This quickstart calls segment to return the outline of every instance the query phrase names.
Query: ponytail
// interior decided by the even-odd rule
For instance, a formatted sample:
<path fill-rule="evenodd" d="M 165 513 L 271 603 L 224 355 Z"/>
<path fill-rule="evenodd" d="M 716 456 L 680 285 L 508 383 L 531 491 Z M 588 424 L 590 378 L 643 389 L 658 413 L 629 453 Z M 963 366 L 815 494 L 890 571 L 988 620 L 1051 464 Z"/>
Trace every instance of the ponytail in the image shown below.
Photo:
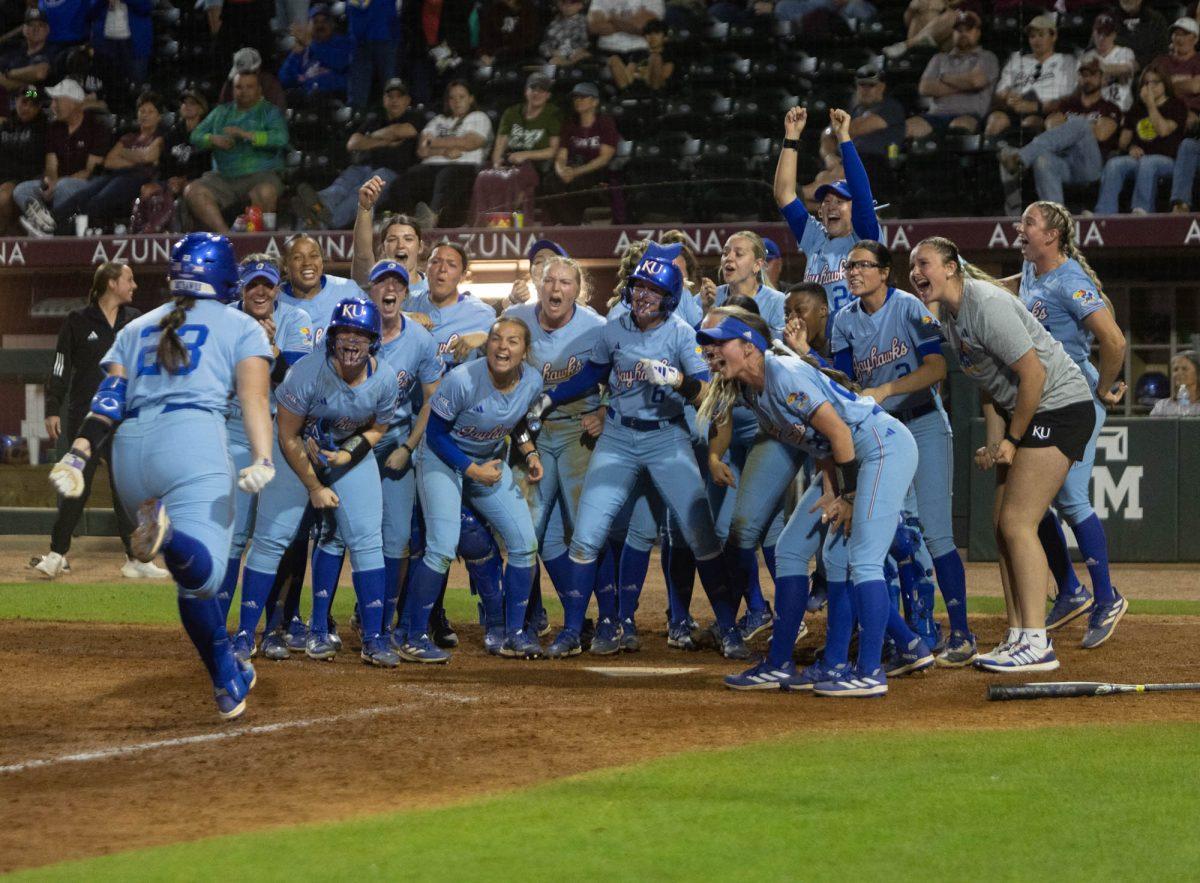
<path fill-rule="evenodd" d="M 156 352 L 157 362 L 167 373 L 174 374 L 189 364 L 188 352 L 177 332 L 186 320 L 187 312 L 195 303 L 194 297 L 180 297 L 174 298 L 174 307 L 160 322 L 159 327 L 162 332 Z"/>
<path fill-rule="evenodd" d="M 924 247 L 932 248 L 940 255 L 944 263 L 957 265 L 959 274 L 965 279 L 971 279 L 988 283 L 1010 293 L 1010 290 L 997 279 L 977 266 L 967 261 L 962 257 L 956 244 L 947 238 L 940 236 L 933 236 L 925 239 L 918 243 L 914 250 Z"/>
<path fill-rule="evenodd" d="M 1068 209 L 1060 203 L 1046 200 L 1042 200 L 1032 204 L 1038 208 L 1047 227 L 1059 232 L 1059 250 L 1068 258 L 1077 262 L 1094 284 L 1099 294 L 1103 295 L 1102 283 L 1078 247 L 1075 223 Z"/>
<path fill-rule="evenodd" d="M 107 291 L 111 283 L 119 279 L 127 264 L 122 261 L 109 261 L 103 263 L 96 269 L 89 294 L 89 305 L 96 305 L 99 300 Z"/>

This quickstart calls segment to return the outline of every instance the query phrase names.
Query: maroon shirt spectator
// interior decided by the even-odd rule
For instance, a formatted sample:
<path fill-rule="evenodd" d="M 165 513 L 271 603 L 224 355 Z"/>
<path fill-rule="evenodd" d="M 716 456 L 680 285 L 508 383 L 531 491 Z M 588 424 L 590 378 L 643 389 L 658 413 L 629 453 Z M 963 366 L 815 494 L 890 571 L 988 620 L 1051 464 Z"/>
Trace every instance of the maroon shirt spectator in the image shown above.
<path fill-rule="evenodd" d="M 1172 83 L 1174 94 L 1184 102 L 1193 116 L 1200 111 L 1200 55 L 1197 51 L 1197 43 L 1200 36 L 1200 25 L 1193 17 L 1181 17 L 1173 23 L 1170 33 L 1170 51 L 1156 58 L 1153 63 Z"/>
<path fill-rule="evenodd" d="M 543 182 L 544 208 L 552 223 L 579 225 L 584 211 L 588 206 L 608 201 L 608 195 L 599 191 L 607 182 L 607 167 L 615 155 L 620 136 L 612 118 L 599 112 L 599 90 L 595 84 L 586 82 L 575 85 L 572 95 L 574 115 L 562 130 L 559 150 L 550 173 Z"/>
<path fill-rule="evenodd" d="M 1097 141 L 1103 157 L 1107 157 L 1117 149 L 1121 125 L 1124 115 L 1117 105 L 1103 98 L 1089 106 L 1085 104 L 1078 90 L 1060 104 L 1059 113 L 1068 116 L 1083 116 L 1093 123 L 1099 119 L 1106 118 L 1113 121 L 1112 131 L 1102 140 Z"/>
<path fill-rule="evenodd" d="M 89 157 L 96 156 L 103 157 L 107 154 L 111 141 L 109 129 L 94 115 L 84 114 L 79 126 L 73 131 L 69 131 L 67 122 L 56 121 L 49 126 L 46 139 L 47 152 L 57 155 L 57 167 L 58 177 L 68 177 L 87 169 Z"/>

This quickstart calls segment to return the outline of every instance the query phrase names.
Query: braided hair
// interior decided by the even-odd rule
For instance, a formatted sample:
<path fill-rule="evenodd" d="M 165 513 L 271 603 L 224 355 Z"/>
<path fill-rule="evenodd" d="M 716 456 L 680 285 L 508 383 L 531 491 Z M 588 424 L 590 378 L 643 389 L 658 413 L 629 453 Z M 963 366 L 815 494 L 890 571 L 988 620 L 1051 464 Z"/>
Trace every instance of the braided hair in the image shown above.
<path fill-rule="evenodd" d="M 195 298 L 180 296 L 173 299 L 173 308 L 163 319 L 158 326 L 162 332 L 156 351 L 158 364 L 169 373 L 175 374 L 190 363 L 188 352 L 177 332 L 186 320 L 187 312 L 195 303 Z"/>
<path fill-rule="evenodd" d="M 1076 261 L 1095 285 L 1098 293 L 1103 294 L 1102 285 L 1097 275 L 1088 262 L 1079 248 L 1076 236 L 1076 226 L 1068 209 L 1060 203 L 1041 199 L 1033 204 L 1039 211 L 1047 227 L 1059 233 L 1058 245 L 1060 252 L 1068 258 Z"/>
<path fill-rule="evenodd" d="M 607 309 L 611 310 L 615 306 L 621 302 L 628 277 L 635 269 L 651 243 L 647 238 L 629 244 L 624 251 L 617 272 L 616 283 L 613 293 L 613 297 L 607 302 Z"/>

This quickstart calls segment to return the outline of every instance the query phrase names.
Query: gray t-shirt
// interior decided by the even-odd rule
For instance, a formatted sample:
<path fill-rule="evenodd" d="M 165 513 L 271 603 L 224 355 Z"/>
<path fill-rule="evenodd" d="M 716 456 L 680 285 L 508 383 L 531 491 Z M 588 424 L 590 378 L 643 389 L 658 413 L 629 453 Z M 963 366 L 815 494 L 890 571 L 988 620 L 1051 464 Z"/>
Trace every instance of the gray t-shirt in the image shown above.
<path fill-rule="evenodd" d="M 957 75 L 969 73 L 977 67 L 981 67 L 986 77 L 986 85 L 973 92 L 962 92 L 931 99 L 929 113 L 939 115 L 957 115 L 970 114 L 981 118 L 988 112 L 999 75 L 999 65 L 996 56 L 990 51 L 977 47 L 969 52 L 954 51 L 939 53 L 932 57 L 922 75 L 922 79 L 937 79 L 942 75 Z"/>
<path fill-rule="evenodd" d="M 999 407 L 1011 412 L 1016 404 L 1018 384 L 1017 374 L 1010 367 L 1033 347 L 1046 372 L 1046 379 L 1037 413 L 1054 410 L 1082 401 L 1091 401 L 1092 393 L 1082 373 L 1062 348 L 1014 295 L 1003 289 L 982 280 L 966 279 L 959 315 L 951 317 L 947 309 L 943 322 L 946 338 L 956 353 L 963 371 L 977 384 L 985 390 Z"/>

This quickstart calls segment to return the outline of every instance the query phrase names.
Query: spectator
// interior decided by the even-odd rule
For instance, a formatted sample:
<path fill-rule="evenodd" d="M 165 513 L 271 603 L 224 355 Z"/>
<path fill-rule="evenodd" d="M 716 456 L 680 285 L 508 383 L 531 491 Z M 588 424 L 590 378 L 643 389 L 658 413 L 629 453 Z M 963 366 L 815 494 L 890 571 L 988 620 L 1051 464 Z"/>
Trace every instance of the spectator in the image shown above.
<path fill-rule="evenodd" d="M 347 88 L 347 78 L 354 50 L 354 42 L 350 37 L 335 33 L 333 17 L 329 5 L 317 4 L 310 9 L 308 25 L 293 25 L 291 33 L 296 43 L 282 65 L 279 75 L 280 84 L 287 90 L 295 90 L 305 95 L 323 94 L 345 97 Z"/>
<path fill-rule="evenodd" d="M 57 219 L 53 213 L 87 185 L 93 174 L 101 165 L 109 147 L 110 133 L 103 123 L 94 115 L 84 113 L 85 94 L 79 83 L 68 79 L 45 91 L 52 98 L 51 107 L 54 120 L 47 130 L 43 178 L 25 181 L 14 188 L 14 203 L 24 214 L 20 222 L 30 235 L 47 236 L 53 233 L 57 225 Z"/>
<path fill-rule="evenodd" d="M 148 80 L 150 55 L 153 47 L 153 25 L 151 16 L 154 6 L 153 0 L 90 0 L 89 17 L 91 21 L 91 42 L 106 78 L 112 82 L 128 82 L 140 85 Z"/>
<path fill-rule="evenodd" d="M 1170 49 L 1168 53 L 1159 57 L 1153 63 L 1171 80 L 1174 94 L 1187 105 L 1189 113 L 1189 125 L 1195 125 L 1200 107 L 1200 54 L 1196 50 L 1200 27 L 1195 18 L 1181 17 L 1172 24 L 1170 34 Z"/>
<path fill-rule="evenodd" d="M 169 228 L 182 229 L 182 224 L 175 224 L 176 202 L 183 194 L 186 186 L 212 168 L 212 157 L 209 149 L 192 145 L 191 136 L 208 112 L 209 106 L 203 95 L 195 91 L 186 91 L 182 95 L 176 121 L 166 133 L 160 160 L 160 180 L 143 184 L 131 218 L 131 232 L 158 233 Z"/>
<path fill-rule="evenodd" d="M 275 230 L 277 201 L 283 186 L 277 173 L 283 164 L 283 152 L 289 140 L 285 119 L 274 105 L 264 99 L 258 73 L 238 73 L 234 83 L 234 102 L 217 106 L 191 133 L 191 141 L 194 146 L 212 149 L 214 168 L 186 187 L 185 196 L 188 207 L 202 229 L 220 233 L 229 233 L 222 211 L 248 201 L 262 210 L 265 229 Z"/>
<path fill-rule="evenodd" d="M 1157 181 L 1172 176 L 1175 156 L 1182 139 L 1187 118 L 1187 109 L 1183 102 L 1174 96 L 1173 85 L 1158 67 L 1152 65 L 1143 71 L 1139 81 L 1138 98 L 1124 117 L 1119 138 L 1119 153 L 1108 160 L 1102 173 L 1100 194 L 1095 208 L 1096 214 L 1116 214 L 1122 189 L 1130 178 L 1135 180 L 1131 211 L 1137 215 L 1155 211 Z"/>
<path fill-rule="evenodd" d="M 520 62 L 536 54 L 539 21 L 537 8 L 531 0 L 492 0 L 484 6 L 480 22 L 478 57 L 481 64 L 489 66 L 496 62 Z"/>
<path fill-rule="evenodd" d="M 474 0 L 405 0 L 401 12 L 401 30 L 405 37 L 406 67 L 401 76 L 406 76 L 415 101 L 422 103 L 430 102 L 437 93 L 437 84 L 454 79 L 456 70 L 472 53 L 471 21 L 475 7 Z"/>
<path fill-rule="evenodd" d="M 532 219 L 534 193 L 546 166 L 558 152 L 562 122 L 558 108 L 550 99 L 551 81 L 545 74 L 538 72 L 527 77 L 524 102 L 510 107 L 502 115 L 491 155 L 491 168 L 483 171 L 476 177 L 472 199 L 472 216 L 496 210 L 520 210 Z"/>
<path fill-rule="evenodd" d="M 996 109 L 988 118 L 985 133 L 990 136 L 1001 134 L 1016 125 L 1030 129 L 1043 128 L 1045 115 L 1057 109 L 1057 103 L 1075 91 L 1077 63 L 1072 56 L 1056 52 L 1057 28 L 1053 16 L 1045 14 L 1034 17 L 1026 28 L 1031 50 L 1029 54 L 1021 55 L 1014 53 L 1002 71 L 995 92 Z"/>
<path fill-rule="evenodd" d="M 1007 175 L 1018 176 L 1024 168 L 1032 168 L 1039 200 L 1065 203 L 1063 189 L 1065 184 L 1089 184 L 1099 180 L 1105 159 L 1117 149 L 1122 114 L 1119 108 L 1103 95 L 1104 76 L 1099 58 L 1094 54 L 1088 54 L 1081 61 L 1078 70 L 1078 89 L 1060 105 L 1060 110 L 1047 117 L 1046 130 L 1020 149 L 1006 148 L 999 153 L 1001 163 Z M 1020 212 L 1019 199 L 1015 209 Z"/>
<path fill-rule="evenodd" d="M 400 21 L 395 3 L 373 3 L 369 0 L 349 0 L 345 7 L 350 34 L 354 44 L 353 61 L 348 84 L 348 100 L 355 108 L 364 109 L 369 105 L 373 83 L 384 84 L 391 81 L 396 73 L 397 54 L 400 47 Z"/>
<path fill-rule="evenodd" d="M 896 100 L 886 95 L 887 85 L 882 72 L 872 65 L 865 65 L 856 71 L 856 91 L 850 107 L 850 134 L 870 178 L 878 192 L 887 192 L 887 184 L 893 179 L 888 152 L 903 143 L 905 136 L 905 114 L 903 106 Z M 831 150 L 840 153 L 832 132 L 822 136 L 829 139 Z"/>
<path fill-rule="evenodd" d="M 258 55 L 260 68 L 262 55 L 270 55 L 274 48 L 275 34 L 270 23 L 275 10 L 275 0 L 202 0 L 205 8 L 216 57 L 222 59 L 232 57 L 240 47 L 254 48 Z M 265 81 L 262 85 L 267 96 L 271 94 Z M 228 102 L 223 89 L 220 103 Z"/>
<path fill-rule="evenodd" d="M 955 0 L 911 0 L 902 15 L 906 30 L 906 39 L 886 47 L 881 51 L 888 59 L 895 60 L 901 57 L 910 49 L 918 47 L 938 48 L 945 53 L 953 47 L 953 30 L 958 18 L 959 12 L 955 7 L 959 5 Z"/>
<path fill-rule="evenodd" d="M 26 9 L 24 22 L 21 28 L 23 43 L 0 56 L 0 85 L 9 92 L 20 94 L 27 85 L 41 86 L 49 77 L 57 52 L 47 41 L 50 29 L 45 13 L 37 8 Z M 6 99 L 2 107 L 9 107 Z"/>
<path fill-rule="evenodd" d="M 574 116 L 563 128 L 561 142 L 552 170 L 543 183 L 543 194 L 549 198 L 545 200 L 545 211 L 555 224 L 577 225 L 581 223 L 584 210 L 590 205 L 607 201 L 608 195 L 598 192 L 606 182 L 606 170 L 615 155 L 620 138 L 613 117 L 600 113 L 599 90 L 595 84 L 586 81 L 575 86 L 572 92 Z"/>
<path fill-rule="evenodd" d="M 866 0 L 781 0 L 775 4 L 774 14 L 777 19 L 785 21 L 802 22 L 810 15 L 821 14 L 859 21 L 871 21 L 878 15 L 875 7 Z"/>
<path fill-rule="evenodd" d="M 474 178 L 485 159 L 485 149 L 493 136 L 490 118 L 475 107 L 475 98 L 466 81 L 453 80 L 446 86 L 443 114 L 434 117 L 421 133 L 416 152 L 422 161 L 409 169 L 405 176 L 408 199 L 417 201 L 414 217 L 426 229 L 437 226 L 439 219 L 446 228 L 463 224 Z"/>
<path fill-rule="evenodd" d="M 919 94 L 930 99 L 929 110 L 924 114 L 912 117 L 906 123 L 907 135 L 916 138 L 928 137 L 934 130 L 941 131 L 951 127 L 967 132 L 975 132 L 991 105 L 992 91 L 998 80 L 999 66 L 994 53 L 980 47 L 982 33 L 980 17 L 975 13 L 966 9 L 957 13 L 953 29 L 953 48 L 947 52 L 940 52 L 931 58 L 924 71 L 918 85 Z"/>
<path fill-rule="evenodd" d="M 355 219 L 359 200 L 359 188 L 373 177 L 379 177 L 385 185 L 380 200 L 395 180 L 416 163 L 416 139 L 423 120 L 422 115 L 411 109 L 411 99 L 406 85 L 397 77 L 385 84 L 383 99 L 383 114 L 370 114 L 347 141 L 347 149 L 352 155 L 352 163 L 325 189 L 316 194 L 308 184 L 300 184 L 294 204 L 294 213 L 300 222 L 300 229 L 347 229 Z"/>
<path fill-rule="evenodd" d="M 643 30 L 643 36 L 647 43 L 646 53 L 634 53 L 634 60 L 624 60 L 616 55 L 610 56 L 609 65 L 615 85 L 623 91 L 637 85 L 642 87 L 642 91 L 653 92 L 661 91 L 667 84 L 675 70 L 674 58 L 668 46 L 667 26 L 661 19 L 648 21 Z"/>
<path fill-rule="evenodd" d="M 597 48 L 604 53 L 617 56 L 623 61 L 635 60 L 635 53 L 648 51 L 648 43 L 642 32 L 649 21 L 664 18 L 664 0 L 592 0 L 588 13 L 588 25 L 590 33 L 597 37 Z"/>
<path fill-rule="evenodd" d="M 264 98 L 285 113 L 288 108 L 287 97 L 282 85 L 274 74 L 263 68 L 262 56 L 256 48 L 245 46 L 234 53 L 231 69 L 218 97 L 218 104 L 228 104 L 234 100 L 234 80 L 239 73 L 250 73 L 257 74 L 261 90 Z"/>
<path fill-rule="evenodd" d="M 46 154 L 47 121 L 41 105 L 42 96 L 37 86 L 29 85 L 16 99 L 14 114 L 0 124 L 0 236 L 15 232 L 16 207 L 14 201 L 14 189 L 19 182 L 35 178 L 43 171 Z"/>
<path fill-rule="evenodd" d="M 1166 21 L 1160 13 L 1146 5 L 1143 0 L 1119 0 L 1119 9 L 1114 12 L 1118 20 L 1118 28 L 1117 41 L 1119 45 L 1131 48 L 1134 52 L 1138 68 L 1144 68 L 1154 59 L 1166 51 L 1168 46 L 1168 30 Z"/>
<path fill-rule="evenodd" d="M 108 93 L 102 65 L 97 64 L 93 48 L 89 45 L 71 47 L 59 57 L 59 73 L 56 79 L 70 79 L 80 84 L 85 94 L 84 111 L 109 112 Z M 113 85 L 120 85 L 120 80 Z"/>
<path fill-rule="evenodd" d="M 1137 65 L 1133 49 L 1116 45 L 1117 21 L 1111 14 L 1102 13 L 1094 20 L 1092 34 L 1092 46 L 1082 58 L 1096 58 L 1103 76 L 1103 97 L 1124 112 L 1132 106 L 1132 81 Z"/>
<path fill-rule="evenodd" d="M 37 6 L 46 16 L 50 26 L 49 42 L 60 49 L 85 43 L 89 35 L 88 20 L 91 0 L 39 0 Z"/>
<path fill-rule="evenodd" d="M 1151 417 L 1200 417 L 1200 354 L 1191 350 L 1178 353 L 1171 363 L 1171 396 L 1156 402 L 1150 414 Z M 1186 391 L 1187 398 L 1186 403 L 1180 393 Z"/>
<path fill-rule="evenodd" d="M 590 57 L 588 26 L 587 18 L 584 14 L 584 0 L 557 0 L 557 14 L 548 26 L 543 40 L 540 46 L 540 52 L 547 62 L 559 66 L 570 66 Z"/>

